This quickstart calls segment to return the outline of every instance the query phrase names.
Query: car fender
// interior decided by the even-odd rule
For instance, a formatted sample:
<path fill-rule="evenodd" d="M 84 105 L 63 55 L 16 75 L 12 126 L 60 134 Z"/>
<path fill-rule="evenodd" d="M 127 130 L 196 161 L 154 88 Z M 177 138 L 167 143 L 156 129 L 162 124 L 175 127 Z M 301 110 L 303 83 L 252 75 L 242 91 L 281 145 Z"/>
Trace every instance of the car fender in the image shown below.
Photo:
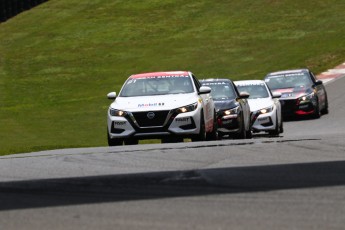
<path fill-rule="evenodd" d="M 210 94 L 204 94 L 200 95 L 202 101 L 201 103 L 203 110 L 204 120 L 205 124 L 206 132 L 212 132 L 213 128 L 214 112 L 215 109 L 213 100 Z"/>

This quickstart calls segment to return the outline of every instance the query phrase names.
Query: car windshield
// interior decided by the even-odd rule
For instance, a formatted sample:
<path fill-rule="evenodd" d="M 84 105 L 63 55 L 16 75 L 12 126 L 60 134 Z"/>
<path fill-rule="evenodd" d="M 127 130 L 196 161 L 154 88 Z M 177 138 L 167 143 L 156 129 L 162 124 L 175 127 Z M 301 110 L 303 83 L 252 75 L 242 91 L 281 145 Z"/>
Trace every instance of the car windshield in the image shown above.
<path fill-rule="evenodd" d="M 261 83 L 262 84 L 255 84 L 241 85 L 237 85 L 239 92 L 246 92 L 250 94 L 249 99 L 265 98 L 269 97 L 269 93 L 266 87 L 265 88 L 265 84 Z"/>
<path fill-rule="evenodd" d="M 265 78 L 265 81 L 270 88 L 271 90 L 285 88 L 307 87 L 310 87 L 312 84 L 310 77 L 307 73 L 293 73 L 291 74 L 286 74 L 269 76 Z"/>
<path fill-rule="evenodd" d="M 202 85 L 207 86 L 211 88 L 211 95 L 215 100 L 224 99 L 235 99 L 236 97 L 236 93 L 235 95 L 234 89 L 229 83 L 225 82 L 203 82 Z"/>
<path fill-rule="evenodd" d="M 163 95 L 168 94 L 172 94 L 191 93 L 195 91 L 193 87 L 192 82 L 189 76 L 151 76 L 153 77 L 133 78 L 129 78 L 126 82 L 122 90 L 121 91 L 120 96 L 124 97 L 143 96 Z"/>

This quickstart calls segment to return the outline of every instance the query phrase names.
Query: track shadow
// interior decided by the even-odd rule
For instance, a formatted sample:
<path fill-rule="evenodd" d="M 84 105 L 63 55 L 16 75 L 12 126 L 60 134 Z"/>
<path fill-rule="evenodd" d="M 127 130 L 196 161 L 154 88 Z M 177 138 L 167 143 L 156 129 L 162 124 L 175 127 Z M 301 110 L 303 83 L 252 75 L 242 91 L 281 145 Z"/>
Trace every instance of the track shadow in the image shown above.
<path fill-rule="evenodd" d="M 217 194 L 227 194 L 269 191 L 287 189 L 297 189 L 332 186 L 345 186 L 345 161 L 306 163 L 265 166 L 236 167 L 232 168 L 207 169 L 192 171 L 179 171 L 116 175 L 74 178 L 37 180 L 14 182 L 0 182 L 0 211 L 33 208 L 61 206 L 83 204 L 111 202 L 141 200 L 177 197 L 199 196 Z"/>

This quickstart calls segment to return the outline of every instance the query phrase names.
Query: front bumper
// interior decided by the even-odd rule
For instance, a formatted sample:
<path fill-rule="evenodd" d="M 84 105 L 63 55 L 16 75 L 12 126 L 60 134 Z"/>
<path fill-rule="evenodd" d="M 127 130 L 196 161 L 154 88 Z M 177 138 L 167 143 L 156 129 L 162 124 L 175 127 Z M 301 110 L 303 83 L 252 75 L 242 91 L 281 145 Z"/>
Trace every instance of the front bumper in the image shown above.
<path fill-rule="evenodd" d="M 253 114 L 251 115 L 252 117 L 252 123 L 253 121 L 252 128 L 253 132 L 268 131 L 274 130 L 276 127 L 276 112 L 274 109 L 273 111 L 265 114 L 261 114 L 257 116 L 258 115 Z"/>
<path fill-rule="evenodd" d="M 159 139 L 168 136 L 175 136 L 190 137 L 200 132 L 200 109 L 196 109 L 195 111 L 177 114 L 173 110 L 169 111 L 153 111 L 158 116 L 154 119 L 150 119 L 147 117 L 147 113 L 152 111 L 136 112 L 129 112 L 125 117 L 113 116 L 108 113 L 108 120 L 107 118 L 109 138 L 114 139 L 127 139 L 131 138 L 138 139 Z"/>
<path fill-rule="evenodd" d="M 227 115 L 223 116 L 219 115 L 217 117 L 218 126 L 218 130 L 219 134 L 224 135 L 226 135 L 234 133 L 239 133 L 240 131 L 241 117 L 237 114 L 233 114 L 235 115 Z"/>
<path fill-rule="evenodd" d="M 282 112 L 283 116 L 287 117 L 290 116 L 300 116 L 309 115 L 314 113 L 317 106 L 316 100 L 311 100 L 303 103 L 299 103 L 298 99 L 290 99 L 288 100 L 280 100 L 280 101 L 282 108 Z"/>

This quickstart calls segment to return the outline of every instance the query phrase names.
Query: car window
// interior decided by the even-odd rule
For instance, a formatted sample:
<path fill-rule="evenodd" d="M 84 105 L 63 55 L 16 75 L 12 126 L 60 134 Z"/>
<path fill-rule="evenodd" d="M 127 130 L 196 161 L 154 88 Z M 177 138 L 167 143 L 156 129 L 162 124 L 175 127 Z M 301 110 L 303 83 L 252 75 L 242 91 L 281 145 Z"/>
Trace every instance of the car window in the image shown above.
<path fill-rule="evenodd" d="M 172 88 L 171 88 L 169 93 L 173 94 L 180 93 L 190 93 L 194 91 L 190 77 L 178 77 L 180 78 L 175 78 L 171 81 L 172 83 Z"/>
<path fill-rule="evenodd" d="M 261 98 L 265 98 L 269 97 L 269 93 L 265 85 L 266 84 L 250 84 L 246 85 L 237 85 L 237 89 L 241 92 L 246 92 L 250 94 L 249 98 L 252 99 Z"/>
<path fill-rule="evenodd" d="M 313 83 L 308 73 L 293 73 L 289 74 L 286 74 L 269 76 L 265 78 L 265 81 L 270 88 L 271 89 L 289 88 L 304 87 L 310 87 Z"/>
<path fill-rule="evenodd" d="M 201 84 L 197 78 L 193 75 L 192 76 L 193 80 L 198 92 L 199 92 L 201 85 Z"/>
<path fill-rule="evenodd" d="M 124 97 L 141 96 L 166 95 L 164 94 L 190 93 L 194 91 L 191 80 L 189 76 L 171 76 L 167 77 L 157 76 L 150 77 L 136 78 L 131 78 L 126 81 L 123 88 L 120 93 L 120 96 Z"/>
<path fill-rule="evenodd" d="M 315 75 L 311 72 L 310 71 L 310 75 L 313 82 L 316 82 L 317 79 L 316 79 Z"/>
<path fill-rule="evenodd" d="M 201 84 L 211 88 L 211 95 L 215 100 L 218 99 L 234 99 L 236 98 L 236 94 L 233 87 L 228 83 L 226 82 L 204 82 Z"/>

